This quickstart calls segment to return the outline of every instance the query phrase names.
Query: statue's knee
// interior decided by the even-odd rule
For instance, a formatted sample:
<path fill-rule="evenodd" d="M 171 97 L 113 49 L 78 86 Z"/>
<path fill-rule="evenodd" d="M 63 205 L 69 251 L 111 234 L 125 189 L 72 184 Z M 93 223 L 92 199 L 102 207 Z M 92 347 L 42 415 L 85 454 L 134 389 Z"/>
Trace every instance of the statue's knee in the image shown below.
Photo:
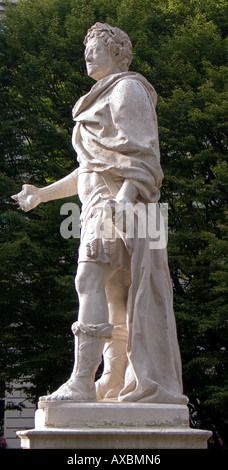
<path fill-rule="evenodd" d="M 95 271 L 92 265 L 91 267 L 89 263 L 84 265 L 79 265 L 77 273 L 75 280 L 75 286 L 78 294 L 81 295 L 85 294 L 87 295 L 91 293 L 93 291 L 99 290 L 100 288 L 100 280 L 99 273 L 96 273 L 96 269 Z"/>
<path fill-rule="evenodd" d="M 86 275 L 84 273 L 78 272 L 75 278 L 75 285 L 77 293 L 81 295 L 87 291 L 88 291 L 87 282 L 88 284 L 88 279 L 86 279 Z"/>
<path fill-rule="evenodd" d="M 91 294 L 91 292 L 97 293 L 103 291 L 106 285 L 107 279 L 109 276 L 111 270 L 108 265 L 104 265 L 93 263 L 79 263 L 77 274 L 75 280 L 75 284 L 78 294 Z"/>

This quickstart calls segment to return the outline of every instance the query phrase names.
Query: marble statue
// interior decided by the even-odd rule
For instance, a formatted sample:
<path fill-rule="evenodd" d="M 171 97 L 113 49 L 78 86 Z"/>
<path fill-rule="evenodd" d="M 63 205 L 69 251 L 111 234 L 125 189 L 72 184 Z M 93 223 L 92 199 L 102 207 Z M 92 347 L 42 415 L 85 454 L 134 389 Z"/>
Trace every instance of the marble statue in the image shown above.
<path fill-rule="evenodd" d="M 82 203 L 81 224 L 81 234 L 76 281 L 79 304 L 78 321 L 71 326 L 75 337 L 75 359 L 72 373 L 68 381 L 52 394 L 40 398 L 41 401 L 68 400 L 75 402 L 88 402 L 108 399 L 121 402 L 135 402 L 185 404 L 189 401 L 182 391 L 181 361 L 177 337 L 170 276 L 166 248 L 150 249 L 149 236 L 141 238 L 136 235 L 128 240 L 123 230 L 118 230 L 118 235 L 111 239 L 97 236 L 97 229 L 103 222 L 110 208 L 113 216 L 118 212 L 118 208 L 139 202 L 147 205 L 151 203 L 158 204 L 163 175 L 160 163 L 159 143 L 156 110 L 156 92 L 144 77 L 137 73 L 129 71 L 132 55 L 132 45 L 127 33 L 107 24 L 97 23 L 89 29 L 84 42 L 87 72 L 96 82 L 88 94 L 80 98 L 73 108 L 73 118 L 76 123 L 72 135 L 72 144 L 77 154 L 78 168 L 66 177 L 44 188 L 38 188 L 26 183 L 19 194 L 12 196 L 25 213 L 41 203 L 78 194 Z M 100 379 L 95 382 L 95 374 L 103 356 L 105 369 Z"/>

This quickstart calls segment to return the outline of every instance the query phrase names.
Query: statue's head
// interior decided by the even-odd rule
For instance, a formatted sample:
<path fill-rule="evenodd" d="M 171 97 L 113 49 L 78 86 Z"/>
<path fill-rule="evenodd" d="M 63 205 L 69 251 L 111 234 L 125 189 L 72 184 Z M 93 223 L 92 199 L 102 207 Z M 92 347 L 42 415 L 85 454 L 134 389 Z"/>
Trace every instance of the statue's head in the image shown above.
<path fill-rule="evenodd" d="M 124 72 L 128 70 L 132 59 L 132 45 L 129 36 L 119 28 L 110 26 L 109 24 L 97 22 L 89 29 L 84 41 L 84 45 L 86 46 L 85 55 L 87 66 L 88 74 L 97 80 L 104 77 L 101 76 L 98 78 L 91 73 L 88 66 L 91 63 L 98 63 L 103 57 L 103 62 L 109 63 L 110 72 L 103 74 L 105 76 L 111 73 Z M 95 57 L 92 57 L 93 53 Z"/>

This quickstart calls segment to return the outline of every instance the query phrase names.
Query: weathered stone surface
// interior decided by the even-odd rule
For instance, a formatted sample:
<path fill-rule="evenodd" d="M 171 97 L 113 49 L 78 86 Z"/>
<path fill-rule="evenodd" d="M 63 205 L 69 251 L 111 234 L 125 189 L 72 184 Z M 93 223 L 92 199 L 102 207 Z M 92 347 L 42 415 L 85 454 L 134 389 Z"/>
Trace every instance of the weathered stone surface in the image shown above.
<path fill-rule="evenodd" d="M 52 402 L 47 404 L 42 402 L 36 413 L 35 429 L 17 432 L 23 448 L 40 449 L 123 449 L 206 449 L 208 440 L 211 434 L 209 431 L 190 429 L 188 421 L 188 408 L 183 405 L 174 405 L 127 403 L 84 403 L 80 404 L 68 403 L 59 404 Z"/>

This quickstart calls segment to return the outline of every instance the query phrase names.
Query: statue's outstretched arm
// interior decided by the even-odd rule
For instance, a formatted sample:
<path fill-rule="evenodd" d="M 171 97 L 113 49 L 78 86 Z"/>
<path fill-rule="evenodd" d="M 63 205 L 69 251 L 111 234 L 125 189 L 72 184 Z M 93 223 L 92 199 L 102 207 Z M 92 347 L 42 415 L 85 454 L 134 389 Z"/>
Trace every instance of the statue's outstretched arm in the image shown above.
<path fill-rule="evenodd" d="M 18 204 L 21 209 L 26 212 L 36 207 L 38 204 L 52 200 L 59 199 L 75 195 L 77 194 L 78 169 L 77 169 L 71 173 L 67 176 L 60 180 L 46 187 L 42 188 L 37 188 L 36 186 L 28 184 L 23 184 L 21 192 L 17 194 L 12 196 L 12 197 Z"/>

